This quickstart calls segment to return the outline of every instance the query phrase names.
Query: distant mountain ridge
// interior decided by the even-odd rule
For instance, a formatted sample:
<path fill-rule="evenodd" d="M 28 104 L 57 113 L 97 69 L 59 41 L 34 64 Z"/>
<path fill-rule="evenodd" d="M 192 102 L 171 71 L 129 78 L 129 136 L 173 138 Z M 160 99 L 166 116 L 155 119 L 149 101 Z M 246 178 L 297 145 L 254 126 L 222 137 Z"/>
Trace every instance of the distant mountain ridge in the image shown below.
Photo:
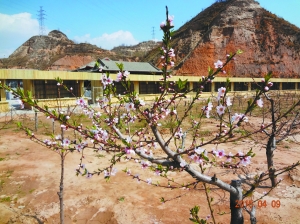
<path fill-rule="evenodd" d="M 114 52 L 120 55 L 127 55 L 139 57 L 143 58 L 145 56 L 145 52 L 146 53 L 160 46 L 161 46 L 162 42 L 160 41 L 155 41 L 151 40 L 149 41 L 145 41 L 140 43 L 136 45 L 130 46 L 121 46 L 115 47 L 111 50 Z"/>
<path fill-rule="evenodd" d="M 140 55 L 143 56 L 150 50 L 157 45 L 154 41 L 144 42 L 135 46 L 123 47 L 125 46 L 118 47 L 111 51 L 102 49 L 94 45 L 87 43 L 81 43 L 77 44 L 70 40 L 68 38 L 65 34 L 57 30 L 53 30 L 46 36 L 33 36 L 13 52 L 8 59 L 3 59 L 1 67 L 12 68 L 34 69 L 47 70 L 73 70 L 99 58 L 109 57 L 113 60 L 134 61 L 140 61 Z"/>

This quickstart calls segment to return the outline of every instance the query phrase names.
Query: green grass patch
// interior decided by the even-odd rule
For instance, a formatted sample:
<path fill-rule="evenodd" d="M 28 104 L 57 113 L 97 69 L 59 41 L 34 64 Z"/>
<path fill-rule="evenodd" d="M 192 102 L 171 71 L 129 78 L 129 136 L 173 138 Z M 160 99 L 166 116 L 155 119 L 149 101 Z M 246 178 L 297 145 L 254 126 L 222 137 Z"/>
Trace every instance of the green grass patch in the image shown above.
<path fill-rule="evenodd" d="M 178 122 L 173 120 L 169 120 L 165 122 L 162 126 L 164 128 L 168 128 L 172 130 L 176 128 L 178 124 Z"/>
<path fill-rule="evenodd" d="M 2 188 L 5 183 L 5 181 L 4 180 L 0 180 L 0 190 Z"/>
<path fill-rule="evenodd" d="M 5 198 L 1 198 L 0 201 L 1 202 L 10 202 L 11 200 L 11 198 L 9 197 L 3 197 Z"/>
<path fill-rule="evenodd" d="M 18 189 L 17 194 L 21 196 L 25 196 L 26 194 L 27 193 L 21 190 L 19 190 Z"/>
<path fill-rule="evenodd" d="M 6 177 L 9 178 L 12 174 L 14 171 L 12 170 L 7 170 L 6 173 Z"/>
<path fill-rule="evenodd" d="M 208 136 L 212 135 L 213 132 L 209 130 L 201 130 L 198 132 L 200 136 Z"/>
<path fill-rule="evenodd" d="M 125 201 L 125 197 L 123 196 L 119 198 L 118 199 L 119 202 L 124 202 Z"/>
<path fill-rule="evenodd" d="M 246 130 L 240 129 L 234 130 L 235 133 L 238 133 L 242 135 L 242 136 L 246 136 L 246 135 L 250 134 L 250 132 Z"/>

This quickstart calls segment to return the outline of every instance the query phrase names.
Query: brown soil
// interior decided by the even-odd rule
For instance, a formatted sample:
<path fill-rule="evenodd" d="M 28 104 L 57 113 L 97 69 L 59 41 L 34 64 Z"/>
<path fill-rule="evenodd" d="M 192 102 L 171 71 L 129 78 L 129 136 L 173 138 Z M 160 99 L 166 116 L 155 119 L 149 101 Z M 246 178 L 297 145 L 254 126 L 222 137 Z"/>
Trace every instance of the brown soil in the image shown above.
<path fill-rule="evenodd" d="M 108 183 L 104 180 L 103 175 L 93 177 L 89 179 L 74 174 L 79 162 L 79 154 L 75 152 L 67 156 L 65 174 L 65 223 L 74 223 L 78 224 L 89 223 L 105 223 L 109 224 L 120 223 L 124 224 L 135 223 L 154 224 L 189 223 L 189 210 L 196 205 L 200 206 L 200 217 L 205 218 L 209 213 L 203 190 L 188 190 L 180 188 L 173 190 L 166 188 L 151 186 L 143 182 L 139 182 L 121 171 L 127 167 L 131 169 L 133 174 L 139 174 L 141 178 L 145 179 L 149 177 L 164 184 L 164 180 L 156 176 L 150 170 L 141 170 L 139 164 L 135 163 L 122 162 L 117 165 L 118 173 Z M 60 163 L 59 156 L 50 150 L 33 142 L 22 132 L 13 127 L 0 130 L 0 223 L 59 223 L 59 202 L 57 194 L 60 178 Z M 282 175 L 283 180 L 277 188 L 261 200 L 266 201 L 266 206 L 256 210 L 258 223 L 275 224 L 291 224 L 300 223 L 300 167 L 287 174 Z M 257 155 L 249 167 L 243 169 L 250 173 L 258 172 L 266 170 L 266 160 L 262 142 L 258 142 L 251 139 L 246 139 L 240 142 L 227 144 L 224 148 L 230 149 L 233 153 L 239 150 L 247 150 L 250 146 Z M 299 145 L 296 144 L 295 139 L 291 139 L 279 145 L 275 153 L 274 159 L 277 168 L 296 162 L 299 158 Z M 213 204 L 217 222 L 227 224 L 230 218 L 229 199 L 229 194 L 212 187 L 210 196 L 214 198 Z M 86 156 L 84 161 L 87 166 L 95 169 L 108 162 L 108 157 L 96 158 L 94 152 L 89 152 Z M 225 169 L 212 168 L 210 172 L 215 172 L 219 178 L 229 183 L 232 178 L 238 178 L 231 171 L 227 174 Z M 193 179 L 183 173 L 176 174 L 171 172 L 169 176 L 181 183 L 186 183 Z M 259 188 L 254 194 L 255 199 L 260 197 L 269 189 Z M 281 202 L 279 208 L 272 208 L 272 200 Z M 248 214 L 244 211 L 245 223 L 250 223 Z M 161 197 L 165 197 L 166 203 L 159 202 Z M 223 216 L 216 213 L 226 212 Z M 271 185 L 267 181 L 265 185 Z M 197 187 L 202 188 L 201 183 Z"/>

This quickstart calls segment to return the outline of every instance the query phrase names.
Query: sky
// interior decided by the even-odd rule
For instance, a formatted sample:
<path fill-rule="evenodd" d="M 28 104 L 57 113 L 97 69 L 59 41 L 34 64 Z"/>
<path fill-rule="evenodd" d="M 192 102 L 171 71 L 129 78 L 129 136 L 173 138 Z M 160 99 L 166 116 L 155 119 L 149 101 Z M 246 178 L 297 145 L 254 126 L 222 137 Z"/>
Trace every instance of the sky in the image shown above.
<path fill-rule="evenodd" d="M 87 42 L 109 50 L 117 46 L 123 45 L 127 46 L 137 44 L 143 41 L 152 40 L 161 40 L 162 36 L 162 32 L 159 27 L 160 23 L 165 20 L 165 6 L 168 6 L 170 15 L 174 15 L 174 21 L 175 29 L 179 29 L 183 25 L 203 10 L 215 2 L 217 0 L 118 0 L 55 0 L 0 0 L 0 58 L 6 58 L 31 37 L 35 35 L 39 35 L 39 11 L 42 9 L 44 20 L 44 34 L 46 35 L 53 30 L 59 30 L 68 36 L 69 39 L 79 43 Z M 257 0 L 261 6 L 297 26 L 300 27 L 300 0 Z"/>

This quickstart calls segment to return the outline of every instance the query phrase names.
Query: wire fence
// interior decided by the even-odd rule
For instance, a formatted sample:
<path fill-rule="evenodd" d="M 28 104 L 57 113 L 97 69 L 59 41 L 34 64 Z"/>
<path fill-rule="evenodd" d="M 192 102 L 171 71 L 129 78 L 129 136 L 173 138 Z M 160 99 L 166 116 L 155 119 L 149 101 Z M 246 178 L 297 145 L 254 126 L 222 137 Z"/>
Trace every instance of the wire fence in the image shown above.
<path fill-rule="evenodd" d="M 31 110 L 21 110 L 14 107 L 10 107 L 9 111 L 4 112 L 0 112 L 0 130 L 10 128 L 14 126 L 18 122 L 24 122 L 29 124 L 30 123 L 34 125 L 34 127 L 38 125 L 38 121 L 34 119 L 35 115 L 35 111 Z"/>
<path fill-rule="evenodd" d="M 50 119 L 45 119 L 44 115 L 40 112 L 33 110 L 27 110 L 21 109 L 20 105 L 16 104 L 16 101 L 10 102 L 10 107 L 9 111 L 3 112 L 0 111 L 0 130 L 3 130 L 14 127 L 18 128 L 17 127 L 16 123 L 20 122 L 31 130 L 37 132 L 37 131 L 46 130 L 45 133 L 50 134 L 54 134 L 55 130 L 60 128 L 58 124 L 55 124 L 54 120 Z M 285 108 L 289 108 L 292 104 L 299 100 L 300 96 L 298 93 L 291 92 L 287 92 L 283 93 L 274 91 L 270 93 L 271 97 L 276 100 L 276 109 L 279 111 L 285 110 Z M 249 93 L 250 94 L 234 94 L 230 95 L 233 106 L 232 105 L 232 110 L 240 113 L 245 110 L 248 104 L 248 100 L 254 99 L 254 95 Z M 214 104 L 218 102 L 217 96 L 215 94 L 211 94 L 204 97 L 199 100 L 200 105 L 196 105 L 196 110 L 200 110 L 202 106 L 207 104 L 208 97 Z M 264 99 L 266 107 L 255 110 L 254 116 L 260 116 L 267 117 L 269 113 L 269 107 L 268 102 Z M 81 109 L 75 106 L 76 107 L 68 107 L 60 109 L 60 112 L 68 114 L 75 114 L 79 115 L 82 113 Z M 188 97 L 182 101 L 184 108 L 192 101 L 192 97 Z M 148 100 L 147 104 L 151 104 L 153 102 Z M 96 108 L 99 108 L 95 105 L 90 105 Z M 251 112 L 248 116 L 252 116 Z"/>
<path fill-rule="evenodd" d="M 0 110 L 0 131 L 4 131 L 11 128 L 17 128 L 17 124 L 18 122 L 22 123 L 23 127 L 25 127 L 31 130 L 36 132 L 38 131 L 44 134 L 53 134 L 60 129 L 60 125 L 52 119 L 47 119 L 44 114 L 34 109 L 31 110 L 23 109 L 18 105 L 13 103 L 15 102 L 10 102 L 10 109 L 4 112 Z M 78 107 L 73 107 L 67 106 L 69 107 L 64 107 L 59 109 L 59 113 L 78 115 L 83 111 Z M 59 108 L 53 108 L 53 110 L 57 110 Z M 51 112 L 51 107 L 50 110 Z"/>

